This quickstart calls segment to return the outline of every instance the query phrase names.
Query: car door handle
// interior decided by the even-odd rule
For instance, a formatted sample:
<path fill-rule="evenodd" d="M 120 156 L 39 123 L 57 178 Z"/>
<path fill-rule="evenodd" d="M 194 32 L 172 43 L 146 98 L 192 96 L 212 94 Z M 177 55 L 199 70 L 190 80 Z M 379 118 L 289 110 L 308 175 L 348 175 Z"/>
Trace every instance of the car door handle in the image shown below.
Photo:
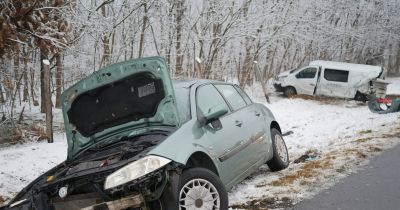
<path fill-rule="evenodd" d="M 315 86 L 315 84 L 308 84 L 311 86 Z"/>
<path fill-rule="evenodd" d="M 242 125 L 242 121 L 240 121 L 236 120 L 235 123 L 236 126 L 241 127 Z"/>

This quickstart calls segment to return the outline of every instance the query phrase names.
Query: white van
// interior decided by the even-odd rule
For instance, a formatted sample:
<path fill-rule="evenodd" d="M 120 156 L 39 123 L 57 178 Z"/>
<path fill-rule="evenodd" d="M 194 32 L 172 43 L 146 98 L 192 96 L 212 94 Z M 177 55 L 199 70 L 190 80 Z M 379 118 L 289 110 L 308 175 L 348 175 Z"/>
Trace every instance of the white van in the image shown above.
<path fill-rule="evenodd" d="M 379 66 L 366 65 L 327 61 L 311 61 L 308 67 L 283 72 L 275 79 L 274 83 L 275 91 L 282 92 L 287 96 L 291 96 L 297 94 L 316 95 L 354 99 L 363 101 L 367 100 L 367 95 L 373 93 L 381 96 L 385 94 L 387 83 L 382 80 L 385 79 L 386 73 L 385 69 Z"/>

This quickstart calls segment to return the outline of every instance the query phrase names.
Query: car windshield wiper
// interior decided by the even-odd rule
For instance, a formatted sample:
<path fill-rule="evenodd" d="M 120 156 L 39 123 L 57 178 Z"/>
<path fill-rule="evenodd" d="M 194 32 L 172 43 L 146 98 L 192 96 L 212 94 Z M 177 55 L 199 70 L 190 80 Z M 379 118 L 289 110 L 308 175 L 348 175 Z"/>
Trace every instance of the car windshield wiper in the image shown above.
<path fill-rule="evenodd" d="M 121 138 L 110 140 L 112 141 L 100 142 L 93 147 L 87 150 L 95 150 L 102 149 L 108 146 L 119 142 L 126 141 L 131 140 L 129 139 L 136 138 L 142 136 L 154 134 L 162 134 L 167 135 L 170 131 L 158 129 L 156 130 L 150 130 L 145 132 L 138 135 L 134 135 L 130 136 L 126 135 L 119 137 Z"/>

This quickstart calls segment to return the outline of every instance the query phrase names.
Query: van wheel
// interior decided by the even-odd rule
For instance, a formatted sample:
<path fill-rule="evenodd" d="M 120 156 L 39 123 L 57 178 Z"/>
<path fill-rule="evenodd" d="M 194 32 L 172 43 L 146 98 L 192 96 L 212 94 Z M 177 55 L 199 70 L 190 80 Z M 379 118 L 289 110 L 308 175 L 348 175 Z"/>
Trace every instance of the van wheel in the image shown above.
<path fill-rule="evenodd" d="M 357 90 L 354 100 L 364 102 L 364 103 L 368 101 L 368 99 L 367 95 L 358 91 Z"/>
<path fill-rule="evenodd" d="M 273 128 L 271 130 L 271 134 L 273 151 L 273 155 L 272 159 L 267 162 L 267 164 L 269 167 L 271 171 L 278 171 L 287 168 L 289 164 L 289 156 L 287 148 L 282 136 L 282 134 L 277 129 Z"/>
<path fill-rule="evenodd" d="M 225 188 L 218 176 L 211 171 L 207 169 L 197 167 L 186 170 L 181 174 L 177 190 L 178 195 L 176 199 L 170 200 L 172 199 L 165 200 L 164 207 L 169 210 L 178 210 L 201 209 L 213 209 L 228 210 L 228 196 Z"/>
<path fill-rule="evenodd" d="M 291 97 L 297 94 L 297 92 L 294 87 L 285 87 L 284 90 L 284 95 L 290 98 Z"/>

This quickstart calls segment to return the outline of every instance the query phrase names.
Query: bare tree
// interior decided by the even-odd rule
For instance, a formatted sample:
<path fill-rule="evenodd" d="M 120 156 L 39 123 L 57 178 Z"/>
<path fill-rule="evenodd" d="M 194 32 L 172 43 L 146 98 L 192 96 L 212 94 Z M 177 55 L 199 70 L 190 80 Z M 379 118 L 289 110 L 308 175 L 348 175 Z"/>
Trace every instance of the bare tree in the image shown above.
<path fill-rule="evenodd" d="M 51 98 L 50 79 L 50 64 L 49 60 L 44 59 L 43 61 L 42 59 L 42 64 L 44 84 L 44 96 L 45 104 L 46 124 L 46 134 L 48 141 L 48 143 L 53 143 L 53 122 L 52 105 Z"/>

